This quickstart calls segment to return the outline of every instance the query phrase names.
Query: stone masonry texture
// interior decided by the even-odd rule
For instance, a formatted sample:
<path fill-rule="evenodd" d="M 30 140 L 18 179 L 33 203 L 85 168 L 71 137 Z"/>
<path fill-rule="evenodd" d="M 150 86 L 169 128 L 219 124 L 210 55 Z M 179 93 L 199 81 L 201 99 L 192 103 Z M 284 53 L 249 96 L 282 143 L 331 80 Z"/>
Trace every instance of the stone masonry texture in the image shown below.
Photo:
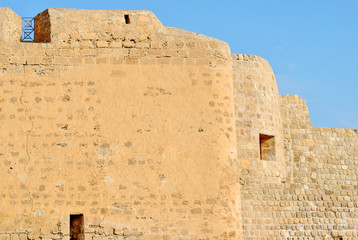
<path fill-rule="evenodd" d="M 21 42 L 21 18 L 8 8 L 0 8 L 0 240 L 70 239 L 70 215 L 82 216 L 84 240 L 144 240 L 275 239 L 358 239 L 358 129 L 312 128 L 306 103 L 299 96 L 280 96 L 274 74 L 268 62 L 260 57 L 240 54 L 233 56 L 227 43 L 208 37 L 183 30 L 164 26 L 150 11 L 47 9 L 35 17 L 35 42 Z"/>

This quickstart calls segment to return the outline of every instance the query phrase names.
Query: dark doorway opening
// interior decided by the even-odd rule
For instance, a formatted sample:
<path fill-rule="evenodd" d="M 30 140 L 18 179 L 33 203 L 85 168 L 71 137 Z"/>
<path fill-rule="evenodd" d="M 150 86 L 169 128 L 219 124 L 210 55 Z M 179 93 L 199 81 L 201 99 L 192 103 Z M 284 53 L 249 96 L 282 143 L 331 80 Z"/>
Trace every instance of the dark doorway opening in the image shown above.
<path fill-rule="evenodd" d="M 84 240 L 84 223 L 83 214 L 71 214 L 70 217 L 70 240 Z"/>

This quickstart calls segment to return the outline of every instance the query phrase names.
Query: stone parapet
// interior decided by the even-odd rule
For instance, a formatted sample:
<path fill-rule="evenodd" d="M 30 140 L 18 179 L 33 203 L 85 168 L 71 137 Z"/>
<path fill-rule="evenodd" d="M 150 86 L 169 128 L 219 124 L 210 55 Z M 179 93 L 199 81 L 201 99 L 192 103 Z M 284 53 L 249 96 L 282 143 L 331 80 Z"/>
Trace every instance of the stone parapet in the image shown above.
<path fill-rule="evenodd" d="M 0 42 L 18 42 L 21 40 L 22 28 L 22 22 L 21 17 L 20 17 L 14 12 L 9 8 L 0 7 Z"/>
<path fill-rule="evenodd" d="M 35 40 L 38 42 L 49 42 L 84 41 L 92 40 L 97 41 L 107 41 L 127 39 L 128 43 L 139 37 L 145 38 L 149 33 L 165 33 L 165 29 L 152 12 L 148 11 L 105 10 L 86 10 L 72 9 L 50 8 L 41 13 L 36 16 L 36 29 Z"/>

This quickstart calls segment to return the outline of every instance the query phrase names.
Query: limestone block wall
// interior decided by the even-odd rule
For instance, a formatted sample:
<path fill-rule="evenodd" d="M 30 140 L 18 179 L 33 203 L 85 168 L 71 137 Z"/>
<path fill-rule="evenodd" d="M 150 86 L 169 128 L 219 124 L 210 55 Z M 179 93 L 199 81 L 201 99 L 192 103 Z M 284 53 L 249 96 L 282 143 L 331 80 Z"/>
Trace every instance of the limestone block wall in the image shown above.
<path fill-rule="evenodd" d="M 282 96 L 282 108 L 287 116 L 292 116 L 284 121 L 284 128 L 287 129 L 286 136 L 286 143 L 287 149 L 291 149 L 291 157 L 287 167 L 291 166 L 290 184 L 286 183 L 287 187 L 293 200 L 291 204 L 297 212 L 290 216 L 295 216 L 292 222 L 295 223 L 296 231 L 289 230 L 285 235 L 294 236 L 307 237 L 319 239 L 358 239 L 358 179 L 357 175 L 358 169 L 358 133 L 357 129 L 345 129 L 317 128 L 305 123 L 309 123 L 308 118 L 308 112 L 305 102 L 296 96 Z"/>
<path fill-rule="evenodd" d="M 277 218 L 272 213 L 274 209 L 268 209 L 268 204 L 275 199 L 266 195 L 273 195 L 276 188 L 281 185 L 285 178 L 286 174 L 283 143 L 283 129 L 282 127 L 280 99 L 273 71 L 267 61 L 257 56 L 239 54 L 232 56 L 234 89 L 235 107 L 235 114 L 237 138 L 238 158 L 240 162 L 240 182 L 242 186 L 241 190 L 244 239 L 263 238 L 280 235 L 278 231 L 272 233 L 268 231 L 270 227 Z M 275 158 L 269 161 L 260 159 L 260 133 L 274 136 Z"/>
<path fill-rule="evenodd" d="M 62 9 L 53 8 L 45 11 L 36 16 L 35 39 L 36 42 L 55 42 L 64 44 L 67 42 L 82 42 L 89 45 L 91 41 L 95 40 L 94 44 L 98 44 L 103 47 L 110 44 L 119 46 L 123 44 L 129 46 L 139 45 L 145 47 L 148 43 L 147 35 L 155 33 L 165 33 L 165 28 L 152 12 L 144 10 L 143 11 L 137 10 L 128 11 L 124 10 L 98 10 Z M 67 16 L 73 16 L 70 18 Z"/>
<path fill-rule="evenodd" d="M 8 8 L 0 8 L 0 42 L 17 42 L 21 40 L 22 28 L 22 22 L 21 17 L 20 17 L 10 9 Z"/>
<path fill-rule="evenodd" d="M 257 56 L 238 54 L 240 55 L 232 55 L 235 104 L 236 111 L 235 115 L 236 123 L 237 139 L 238 157 L 241 163 L 241 180 L 245 182 L 251 179 L 258 182 L 265 181 L 277 181 L 285 171 L 280 167 L 284 163 L 283 140 L 283 133 L 280 106 L 280 100 L 277 86 L 273 72 L 267 61 Z M 268 161 L 260 159 L 260 134 L 274 136 L 275 157 Z M 257 176 L 253 179 L 249 176 Z"/>
<path fill-rule="evenodd" d="M 0 179 L 0 239 L 69 239 L 70 214 L 83 214 L 85 239 L 242 239 L 240 191 L 237 160 L 230 50 L 227 44 L 214 39 L 176 29 L 159 26 L 158 20 L 144 18 L 136 12 L 129 12 L 134 27 L 121 32 L 110 32 L 112 28 L 105 29 L 110 39 L 103 38 L 103 26 L 123 17 L 118 27 L 122 27 L 124 16 L 115 12 L 77 11 L 62 9 L 48 10 L 42 15 L 49 15 L 51 40 L 44 43 L 29 43 L 13 42 L 0 45 Z M 91 19 L 99 22 L 75 38 L 72 30 L 86 29 L 81 19 Z M 146 30 L 136 29 L 135 20 L 152 22 Z M 61 25 L 71 22 L 71 27 Z"/>
<path fill-rule="evenodd" d="M 262 60 L 254 56 L 241 55 L 233 56 L 234 92 L 235 96 L 238 154 L 241 165 L 240 179 L 242 186 L 241 190 L 244 239 L 357 239 L 358 229 L 357 181 L 358 143 L 358 134 L 356 129 L 339 129 L 319 128 L 311 127 L 308 110 L 305 102 L 297 96 L 281 96 L 276 98 L 279 105 L 279 115 L 273 102 L 262 108 L 268 113 L 273 111 L 282 118 L 271 126 L 282 124 L 277 129 L 277 133 L 283 137 L 282 152 L 282 161 L 266 161 L 259 158 L 259 143 L 257 139 L 257 126 L 270 129 L 268 118 L 264 118 L 262 123 L 258 117 L 250 119 L 249 116 L 256 116 L 249 111 L 251 98 L 255 105 L 262 103 L 263 96 L 267 96 L 267 92 L 262 91 L 257 94 L 249 94 L 260 89 L 258 81 L 263 85 L 272 79 L 272 71 L 267 63 L 265 68 Z M 255 141 L 244 138 L 252 132 L 256 139 Z M 255 122 L 248 128 L 243 127 L 246 122 Z"/>
<path fill-rule="evenodd" d="M 272 69 L 265 59 L 248 55 L 231 55 L 227 43 L 183 30 L 163 26 L 150 11 L 97 11 L 66 9 L 49 9 L 36 16 L 35 43 L 20 42 L 21 19 L 9 9 L 0 8 L 0 87 L 0 240 L 70 239 L 70 215 L 84 214 L 84 239 L 326 239 L 358 239 L 358 134 L 356 129 L 336 129 L 311 127 L 306 102 L 297 96 L 280 96 Z"/>

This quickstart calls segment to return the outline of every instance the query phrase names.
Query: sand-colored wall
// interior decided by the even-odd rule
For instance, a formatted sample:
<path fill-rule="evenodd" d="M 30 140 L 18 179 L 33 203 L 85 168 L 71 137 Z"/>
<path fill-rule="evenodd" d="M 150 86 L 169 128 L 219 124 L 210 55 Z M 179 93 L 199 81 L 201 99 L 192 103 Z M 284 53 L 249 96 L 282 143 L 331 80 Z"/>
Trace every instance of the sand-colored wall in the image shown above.
<path fill-rule="evenodd" d="M 119 11 L 59 9 L 49 9 L 36 16 L 35 43 L 19 42 L 21 19 L 8 8 L 0 8 L 2 22 L 0 32 L 0 179 L 0 240 L 57 239 L 69 239 L 69 214 L 84 213 L 85 239 L 313 239 L 358 239 L 358 169 L 358 134 L 356 129 L 312 128 L 306 103 L 297 96 L 280 96 L 272 69 L 267 61 L 259 57 L 248 55 L 231 55 L 229 47 L 226 43 L 201 35 L 162 25 L 152 12 L 144 11 Z M 260 136 L 274 136 L 274 155 L 267 159 L 260 158 Z M 126 23 L 126 14 L 131 22 Z"/>
<path fill-rule="evenodd" d="M 267 61 L 257 56 L 238 54 L 240 55 L 232 55 L 235 105 L 236 110 L 235 114 L 237 137 L 238 158 L 241 163 L 241 176 L 243 182 L 247 176 L 256 176 L 255 181 L 259 182 L 268 180 L 272 176 L 274 181 L 276 181 L 276 177 L 281 175 L 285 171 L 279 167 L 284 163 L 283 140 L 283 133 L 280 108 L 280 99 L 276 82 L 272 69 Z M 276 151 L 275 158 L 269 161 L 264 161 L 260 160 L 260 150 L 259 137 L 260 133 L 275 137 L 275 147 Z"/>
<path fill-rule="evenodd" d="M 316 128 L 311 126 L 309 118 L 309 113 L 305 102 L 299 96 L 279 96 L 275 89 L 276 85 L 272 71 L 266 61 L 255 56 L 241 55 L 233 55 L 233 70 L 238 150 L 238 158 L 241 164 L 240 169 L 243 227 L 244 239 L 358 239 L 358 180 L 357 176 L 358 148 L 358 131 L 353 129 Z M 282 154 L 282 161 L 265 161 L 259 159 L 259 144 L 257 140 L 258 132 L 262 129 L 270 130 L 282 137 L 282 146 L 277 146 Z"/>
<path fill-rule="evenodd" d="M 287 157 L 287 168 L 292 169 L 284 188 L 288 189 L 286 196 L 291 195 L 290 207 L 286 206 L 284 210 L 294 210 L 294 213 L 288 214 L 286 236 L 294 237 L 300 236 L 321 239 L 358 239 L 358 165 L 358 129 L 340 129 L 312 127 L 309 123 L 309 118 L 306 103 L 297 96 L 281 96 L 283 115 L 292 117 L 284 119 L 285 137 L 285 145 L 292 157 Z M 291 229 L 299 229 L 294 231 Z"/>
<path fill-rule="evenodd" d="M 5 239 L 39 239 L 69 238 L 69 214 L 84 213 L 85 221 L 85 238 L 148 239 L 241 239 L 240 195 L 238 174 L 230 50 L 227 44 L 217 40 L 171 28 L 166 33 L 155 28 L 145 30 L 132 28 L 130 40 L 125 34 L 105 40 L 100 37 L 104 28 L 93 28 L 89 37 L 59 39 L 56 16 L 60 16 L 64 22 L 75 19 L 86 19 L 98 15 L 96 11 L 78 11 L 62 9 L 49 10 L 51 29 L 51 41 L 47 43 L 11 43 L 0 45 L 0 53 L 9 60 L 2 62 L 0 80 L 0 135 L 2 140 L 0 147 L 0 190 L 0 238 Z M 145 11 L 147 19 L 152 19 L 154 15 Z M 131 24 L 135 24 L 136 18 L 132 17 Z M 109 16 L 115 13 L 103 11 Z M 128 11 L 129 16 L 138 14 Z"/>
<path fill-rule="evenodd" d="M 138 47 L 139 42 L 144 44 L 148 34 L 161 33 L 165 33 L 165 28 L 152 12 L 144 10 L 129 11 L 121 10 L 90 10 L 68 9 L 53 8 L 45 11 L 36 16 L 35 39 L 36 42 L 49 42 L 58 43 L 70 41 L 76 42 L 83 41 L 88 44 L 93 40 L 100 41 L 99 44 L 103 46 L 105 42 L 109 43 L 113 41 L 118 45 L 124 41 L 128 45 L 134 45 L 135 42 Z M 128 21 L 126 24 L 125 14 Z M 135 38 L 140 36 L 140 40 Z"/>
<path fill-rule="evenodd" d="M 22 22 L 21 17 L 20 17 L 9 8 L 0 7 L 0 43 L 3 44 L 3 42 L 17 42 L 21 40 L 22 28 Z"/>

